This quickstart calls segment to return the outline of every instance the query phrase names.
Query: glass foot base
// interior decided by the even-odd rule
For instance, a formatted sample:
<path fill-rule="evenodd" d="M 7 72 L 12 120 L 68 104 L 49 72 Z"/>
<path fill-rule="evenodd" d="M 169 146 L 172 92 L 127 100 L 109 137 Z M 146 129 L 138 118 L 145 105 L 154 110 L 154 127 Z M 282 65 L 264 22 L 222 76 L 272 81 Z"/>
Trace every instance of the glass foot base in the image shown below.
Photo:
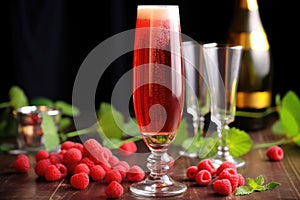
<path fill-rule="evenodd" d="M 183 193 L 187 190 L 187 186 L 184 184 L 175 181 L 171 179 L 168 175 L 164 175 L 158 180 L 151 180 L 148 178 L 143 181 L 135 183 L 130 186 L 130 191 L 137 195 L 145 196 L 158 197 L 173 196 L 178 195 Z"/>
<path fill-rule="evenodd" d="M 217 168 L 225 161 L 229 161 L 234 163 L 237 169 L 238 168 L 242 167 L 246 164 L 244 160 L 240 158 L 234 158 L 230 156 L 231 157 L 215 157 L 211 158 L 212 164 L 213 164 L 215 168 Z"/>
<path fill-rule="evenodd" d="M 180 153 L 179 154 L 180 156 L 184 156 L 192 158 L 197 158 L 198 156 L 198 152 L 188 152 L 182 150 L 178 152 Z"/>

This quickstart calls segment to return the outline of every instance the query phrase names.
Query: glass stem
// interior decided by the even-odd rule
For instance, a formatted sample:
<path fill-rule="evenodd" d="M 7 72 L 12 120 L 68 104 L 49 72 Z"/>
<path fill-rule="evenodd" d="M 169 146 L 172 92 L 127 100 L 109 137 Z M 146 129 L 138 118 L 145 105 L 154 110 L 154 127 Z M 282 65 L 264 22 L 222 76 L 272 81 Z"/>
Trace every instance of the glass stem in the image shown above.
<path fill-rule="evenodd" d="M 218 135 L 219 140 L 220 144 L 218 148 L 218 155 L 223 158 L 225 159 L 226 158 L 229 156 L 230 156 L 228 146 L 227 148 L 226 139 L 229 131 L 229 127 L 226 123 L 224 126 L 219 126 L 217 127 Z"/>
<path fill-rule="evenodd" d="M 148 177 L 147 176 L 148 181 L 155 182 L 161 182 L 165 184 L 169 185 L 173 184 L 173 182 L 170 178 L 169 179 L 167 174 L 170 168 L 169 164 L 171 160 L 169 154 L 168 156 L 167 152 L 156 151 L 152 151 L 147 160 L 148 161 L 147 166 L 150 171 L 150 173 Z"/>

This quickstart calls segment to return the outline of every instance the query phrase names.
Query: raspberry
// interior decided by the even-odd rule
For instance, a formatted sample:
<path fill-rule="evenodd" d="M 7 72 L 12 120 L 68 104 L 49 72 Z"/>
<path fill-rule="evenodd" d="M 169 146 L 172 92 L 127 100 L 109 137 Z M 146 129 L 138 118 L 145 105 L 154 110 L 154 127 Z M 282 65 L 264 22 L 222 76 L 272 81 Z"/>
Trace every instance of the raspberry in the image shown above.
<path fill-rule="evenodd" d="M 51 164 L 52 165 L 49 165 L 45 173 L 45 179 L 48 181 L 54 181 L 58 180 L 62 177 L 61 172 L 56 166 Z"/>
<path fill-rule="evenodd" d="M 125 167 L 125 168 L 127 172 L 130 168 L 130 165 L 125 161 L 121 161 L 117 164 L 120 165 L 121 165 Z"/>
<path fill-rule="evenodd" d="M 200 185 L 207 185 L 211 182 L 212 178 L 212 177 L 211 173 L 207 170 L 204 170 L 206 169 L 200 171 L 196 174 L 195 178 L 196 182 Z"/>
<path fill-rule="evenodd" d="M 192 166 L 188 167 L 188 168 L 186 172 L 186 176 L 187 176 L 189 180 L 195 180 L 195 177 L 198 172 L 198 167 L 196 166 Z"/>
<path fill-rule="evenodd" d="M 99 165 L 95 165 L 91 167 L 90 170 L 90 174 L 91 178 L 95 181 L 102 181 L 100 180 L 104 179 L 105 175 L 106 175 L 106 171 Z"/>
<path fill-rule="evenodd" d="M 284 156 L 284 152 L 282 148 L 278 146 L 272 146 L 268 148 L 266 152 L 266 154 L 270 161 L 278 161 L 282 160 Z"/>
<path fill-rule="evenodd" d="M 83 147 L 84 149 L 83 144 L 79 143 L 75 143 L 73 147 L 73 148 L 77 148 L 78 149 L 82 152 L 83 152 Z"/>
<path fill-rule="evenodd" d="M 212 174 L 210 175 L 214 175 L 216 173 L 216 169 L 213 165 L 210 159 L 205 159 L 200 161 L 199 161 L 197 165 L 198 169 L 198 171 L 204 170 L 204 169 L 209 171 Z"/>
<path fill-rule="evenodd" d="M 15 160 L 12 165 L 12 168 L 19 172 L 24 173 L 28 172 L 30 168 L 30 164 L 28 156 L 24 154 L 19 154 Z"/>
<path fill-rule="evenodd" d="M 65 178 L 67 176 L 68 172 L 67 167 L 64 165 L 60 163 L 57 163 L 56 166 L 59 170 L 61 173 L 61 178 Z"/>
<path fill-rule="evenodd" d="M 243 186 L 245 183 L 245 179 L 241 174 L 237 174 L 238 178 L 239 176 L 238 186 Z"/>
<path fill-rule="evenodd" d="M 75 148 L 71 148 L 69 149 L 68 149 L 65 153 L 63 157 L 63 163 L 67 165 L 74 164 L 74 163 L 78 163 L 82 158 L 82 152 L 79 150 Z"/>
<path fill-rule="evenodd" d="M 227 196 L 232 192 L 232 187 L 230 181 L 227 179 L 220 179 L 213 182 L 213 190 L 219 194 Z"/>
<path fill-rule="evenodd" d="M 120 161 L 118 157 L 113 155 L 109 157 L 108 162 L 112 167 L 116 166 L 116 164 L 117 166 Z"/>
<path fill-rule="evenodd" d="M 128 170 L 126 170 L 126 168 L 122 165 L 117 165 L 113 167 L 113 169 L 117 169 L 120 173 L 123 181 L 126 177 L 126 175 Z"/>
<path fill-rule="evenodd" d="M 51 163 L 54 164 L 61 163 L 63 160 L 63 155 L 56 153 L 51 153 L 50 155 L 49 153 L 49 158 Z"/>
<path fill-rule="evenodd" d="M 108 198 L 118 198 L 122 196 L 124 192 L 123 186 L 118 182 L 116 181 L 112 181 L 107 187 L 105 190 L 105 193 Z"/>
<path fill-rule="evenodd" d="M 111 183 L 112 181 L 116 181 L 120 183 L 121 183 L 122 179 L 122 177 L 119 171 L 120 170 L 114 169 L 110 169 L 112 170 L 107 171 L 105 177 L 105 182 L 107 183 Z"/>
<path fill-rule="evenodd" d="M 67 150 L 73 147 L 74 147 L 75 143 L 71 141 L 66 141 L 62 143 L 60 149 L 63 150 Z"/>
<path fill-rule="evenodd" d="M 235 170 L 236 169 L 229 168 L 225 168 L 220 174 L 220 175 L 216 178 L 220 180 L 224 179 L 228 179 L 229 180 L 231 184 L 232 190 L 233 192 L 238 186 L 240 177 L 237 174 Z"/>
<path fill-rule="evenodd" d="M 43 160 L 39 160 L 36 164 L 34 169 L 36 174 L 39 176 L 44 176 L 47 169 L 49 165 L 51 165 L 50 159 L 41 159 Z"/>
<path fill-rule="evenodd" d="M 36 162 L 37 161 L 48 158 L 49 156 L 49 155 L 48 151 L 41 149 L 43 150 L 40 150 L 36 153 L 35 158 Z"/>
<path fill-rule="evenodd" d="M 70 181 L 72 187 L 78 189 L 82 190 L 86 188 L 89 184 L 89 177 L 86 173 L 82 172 L 80 173 L 78 173 L 71 176 Z"/>
<path fill-rule="evenodd" d="M 225 161 L 217 168 L 216 173 L 217 177 L 225 168 L 231 168 L 235 170 L 235 171 L 237 170 L 235 164 L 233 162 L 227 161 Z"/>
<path fill-rule="evenodd" d="M 87 157 L 85 157 L 81 160 L 82 161 L 80 162 L 85 164 L 90 168 L 95 165 L 93 161 Z"/>
<path fill-rule="evenodd" d="M 141 180 L 144 179 L 145 175 L 145 173 L 143 169 L 139 166 L 137 165 L 133 165 L 128 171 L 126 175 L 127 179 L 130 181 L 136 182 Z"/>
<path fill-rule="evenodd" d="M 135 143 L 132 141 L 126 141 L 128 142 L 124 142 L 119 148 L 119 154 L 123 156 L 128 156 L 136 152 L 137 151 L 137 147 Z"/>
<path fill-rule="evenodd" d="M 101 151 L 103 147 L 102 146 L 96 139 L 91 138 L 87 140 L 83 143 L 83 154 L 89 155 L 94 151 Z"/>
<path fill-rule="evenodd" d="M 79 163 L 81 164 L 77 164 L 76 167 L 75 167 L 73 172 L 74 174 L 83 172 L 89 175 L 90 175 L 90 171 L 89 167 L 85 164 L 83 163 Z"/>

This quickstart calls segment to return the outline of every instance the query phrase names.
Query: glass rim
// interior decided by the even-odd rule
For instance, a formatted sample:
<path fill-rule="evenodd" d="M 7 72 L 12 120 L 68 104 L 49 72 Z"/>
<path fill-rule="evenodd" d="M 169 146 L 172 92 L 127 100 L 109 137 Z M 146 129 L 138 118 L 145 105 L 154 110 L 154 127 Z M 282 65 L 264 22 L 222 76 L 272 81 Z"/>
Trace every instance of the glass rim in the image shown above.
<path fill-rule="evenodd" d="M 210 43 L 203 44 L 203 47 L 206 48 L 221 48 L 236 49 L 243 49 L 243 46 L 242 45 L 234 44 L 227 44 L 211 43 Z"/>

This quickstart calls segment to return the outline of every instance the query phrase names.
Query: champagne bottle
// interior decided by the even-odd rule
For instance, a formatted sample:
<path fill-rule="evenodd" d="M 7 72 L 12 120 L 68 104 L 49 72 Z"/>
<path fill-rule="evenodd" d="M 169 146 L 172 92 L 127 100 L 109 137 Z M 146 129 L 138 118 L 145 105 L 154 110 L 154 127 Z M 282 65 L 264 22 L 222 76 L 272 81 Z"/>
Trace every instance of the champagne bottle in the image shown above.
<path fill-rule="evenodd" d="M 271 108 L 272 102 L 272 88 L 273 66 L 269 42 L 261 20 L 257 0 L 237 0 L 236 3 L 232 22 L 228 34 L 227 43 L 239 44 L 243 46 L 244 48 L 237 91 L 236 102 L 237 115 L 233 126 L 246 130 L 258 130 L 266 127 L 266 115 L 265 117 L 266 110 Z"/>

